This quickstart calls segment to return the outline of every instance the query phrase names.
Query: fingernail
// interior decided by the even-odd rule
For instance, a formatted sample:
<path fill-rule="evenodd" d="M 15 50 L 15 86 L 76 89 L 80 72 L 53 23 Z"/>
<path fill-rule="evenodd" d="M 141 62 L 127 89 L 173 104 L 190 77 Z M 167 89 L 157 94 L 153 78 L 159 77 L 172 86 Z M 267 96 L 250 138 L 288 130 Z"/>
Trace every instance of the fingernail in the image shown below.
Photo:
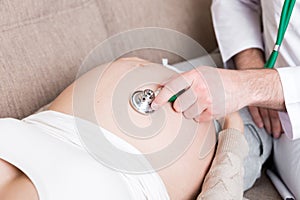
<path fill-rule="evenodd" d="M 264 126 L 264 125 L 261 121 L 259 124 L 258 122 L 258 127 L 261 128 L 265 127 Z"/>
<path fill-rule="evenodd" d="M 155 103 L 153 103 L 152 102 L 151 107 L 153 110 L 158 110 L 159 106 Z"/>
<path fill-rule="evenodd" d="M 275 131 L 274 130 L 273 135 L 275 135 L 275 137 L 277 140 L 280 136 L 281 135 L 279 131 Z"/>

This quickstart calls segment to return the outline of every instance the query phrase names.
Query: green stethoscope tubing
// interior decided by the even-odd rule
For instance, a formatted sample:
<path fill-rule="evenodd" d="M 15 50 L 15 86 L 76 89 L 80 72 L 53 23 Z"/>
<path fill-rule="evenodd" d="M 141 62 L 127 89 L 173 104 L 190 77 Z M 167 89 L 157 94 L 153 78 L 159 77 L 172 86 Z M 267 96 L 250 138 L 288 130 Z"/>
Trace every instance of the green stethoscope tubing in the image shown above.
<path fill-rule="evenodd" d="M 276 62 L 281 44 L 282 44 L 283 39 L 289 23 L 292 13 L 296 0 L 285 0 L 282 10 L 279 27 L 278 29 L 277 38 L 274 48 L 269 58 L 265 64 L 264 68 L 273 68 Z"/>

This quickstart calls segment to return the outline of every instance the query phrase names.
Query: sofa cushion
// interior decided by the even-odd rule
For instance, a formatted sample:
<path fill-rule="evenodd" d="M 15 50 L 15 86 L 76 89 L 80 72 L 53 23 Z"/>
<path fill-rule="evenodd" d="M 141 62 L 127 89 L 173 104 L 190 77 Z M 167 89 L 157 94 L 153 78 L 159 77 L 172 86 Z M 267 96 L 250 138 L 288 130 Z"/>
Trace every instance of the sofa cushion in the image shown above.
<path fill-rule="evenodd" d="M 171 29 L 187 35 L 195 40 L 204 47 L 207 52 L 210 52 L 216 48 L 216 43 L 213 30 L 210 10 L 211 0 L 191 0 L 187 1 L 161 0 L 142 0 L 144 1 L 128 0 L 124 1 L 114 0 L 109 1 L 103 0 L 97 0 L 99 3 L 99 8 L 101 12 L 103 20 L 106 25 L 108 35 L 112 35 L 135 28 L 152 27 L 159 27 Z M 153 62 L 158 62 L 163 57 L 168 57 L 171 64 L 182 60 L 179 59 L 174 55 L 167 52 L 150 50 L 142 50 L 144 51 L 134 52 L 131 54 L 127 54 L 127 56 L 132 55 L 138 56 L 152 61 Z M 197 56 L 201 56 L 204 54 L 200 54 Z"/>
<path fill-rule="evenodd" d="M 0 30 L 0 92 L 1 97 L 0 106 L 0 117 L 11 117 L 22 118 L 32 113 L 39 108 L 53 99 L 69 84 L 73 81 L 76 75 L 78 67 L 85 56 L 95 45 L 107 37 L 106 30 L 95 1 L 91 0 L 73 0 L 57 1 L 41 0 L 37 1 L 31 0 L 26 1 L 16 0 L 2 0 L 0 4 L 1 13 Z"/>

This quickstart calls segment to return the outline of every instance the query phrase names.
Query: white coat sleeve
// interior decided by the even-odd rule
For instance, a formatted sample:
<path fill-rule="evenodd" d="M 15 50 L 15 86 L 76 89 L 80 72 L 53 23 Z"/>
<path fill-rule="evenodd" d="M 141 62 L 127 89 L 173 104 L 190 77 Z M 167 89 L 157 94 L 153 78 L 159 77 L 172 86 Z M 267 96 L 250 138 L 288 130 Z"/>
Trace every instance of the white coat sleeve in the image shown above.
<path fill-rule="evenodd" d="M 299 121 L 300 117 L 300 81 L 299 83 L 300 77 L 300 66 L 296 67 L 291 67 L 277 68 L 280 77 L 284 95 L 286 110 L 287 108 L 287 114 L 285 113 L 280 113 L 280 117 L 282 122 L 282 124 L 284 131 L 287 135 L 288 138 L 293 139 L 299 139 L 300 137 L 300 125 Z"/>
<path fill-rule="evenodd" d="M 230 60 L 233 56 L 242 51 L 251 48 L 255 48 L 264 49 L 262 36 L 261 23 L 261 7 L 260 0 L 213 0 L 212 7 L 211 6 L 214 27 L 216 36 L 222 57 L 224 63 Z"/>

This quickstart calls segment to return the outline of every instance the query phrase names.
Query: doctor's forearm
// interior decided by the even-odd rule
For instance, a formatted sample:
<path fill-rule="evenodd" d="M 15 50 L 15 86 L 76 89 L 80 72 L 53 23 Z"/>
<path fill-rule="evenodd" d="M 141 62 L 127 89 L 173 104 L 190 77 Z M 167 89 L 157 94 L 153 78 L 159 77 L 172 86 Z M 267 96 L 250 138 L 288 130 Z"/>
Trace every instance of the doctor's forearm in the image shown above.
<path fill-rule="evenodd" d="M 263 69 L 264 65 L 264 55 L 262 50 L 256 48 L 252 48 L 243 51 L 237 54 L 233 57 L 236 67 L 240 70 L 244 70 L 249 69 L 246 76 L 250 79 L 243 78 L 243 83 L 248 86 L 243 86 L 245 87 L 249 86 L 249 94 L 254 95 L 252 101 L 249 105 L 276 109 L 279 110 L 285 110 L 283 92 L 281 83 L 279 75 L 276 70 L 271 70 Z M 251 69 L 262 69 L 260 70 L 249 70 Z"/>
<path fill-rule="evenodd" d="M 285 108 L 283 91 L 279 75 L 277 71 L 273 69 L 263 69 L 259 70 L 249 70 L 239 71 L 239 78 L 242 84 L 240 86 L 240 90 L 244 92 L 244 98 L 246 103 L 245 106 L 249 105 L 251 106 L 255 106 L 269 108 L 279 110 L 284 110 Z"/>
<path fill-rule="evenodd" d="M 241 70 L 250 69 L 256 69 L 263 68 L 264 64 L 264 55 L 262 51 L 262 50 L 255 48 L 250 48 L 252 49 L 247 49 L 235 55 L 233 58 L 235 64 L 237 69 Z"/>

